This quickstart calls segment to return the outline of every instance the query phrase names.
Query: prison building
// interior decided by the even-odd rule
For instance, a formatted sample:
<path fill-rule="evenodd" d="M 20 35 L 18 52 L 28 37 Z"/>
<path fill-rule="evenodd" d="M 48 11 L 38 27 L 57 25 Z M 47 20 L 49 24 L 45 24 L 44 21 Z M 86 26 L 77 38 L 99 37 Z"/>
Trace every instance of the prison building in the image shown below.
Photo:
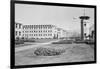
<path fill-rule="evenodd" d="M 15 40 L 21 39 L 22 37 L 22 33 L 23 35 L 22 30 L 22 24 L 20 23 L 15 23 Z"/>
<path fill-rule="evenodd" d="M 54 35 L 57 35 L 55 31 L 56 27 L 57 26 L 51 25 L 23 25 L 23 37 L 26 39 L 31 39 L 29 38 L 36 39 L 49 38 L 54 38 Z"/>

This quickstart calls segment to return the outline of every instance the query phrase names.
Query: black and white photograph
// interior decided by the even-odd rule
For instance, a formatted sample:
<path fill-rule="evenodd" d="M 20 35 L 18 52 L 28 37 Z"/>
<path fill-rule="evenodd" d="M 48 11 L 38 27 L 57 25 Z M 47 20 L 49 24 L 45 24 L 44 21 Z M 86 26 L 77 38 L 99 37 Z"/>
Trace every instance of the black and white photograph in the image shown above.
<path fill-rule="evenodd" d="M 95 23 L 96 25 L 95 18 L 95 8 L 93 7 L 89 7 L 83 6 L 85 7 L 77 6 L 70 6 L 66 4 L 66 6 L 49 5 L 37 4 L 33 2 L 33 4 L 16 3 L 15 1 L 14 6 L 14 24 L 13 22 L 14 28 L 14 55 L 13 53 L 14 57 L 15 66 L 33 65 L 34 68 L 34 65 L 49 64 L 65 63 L 86 62 L 95 62 L 96 60 L 95 56 L 96 54 L 96 36 Z"/>

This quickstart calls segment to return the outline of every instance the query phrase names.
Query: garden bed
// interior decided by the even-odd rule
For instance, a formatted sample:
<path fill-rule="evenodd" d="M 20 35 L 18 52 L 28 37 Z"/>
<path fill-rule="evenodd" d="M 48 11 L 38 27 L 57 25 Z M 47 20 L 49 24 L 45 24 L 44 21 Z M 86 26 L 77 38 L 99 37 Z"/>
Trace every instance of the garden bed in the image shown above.
<path fill-rule="evenodd" d="M 24 41 L 20 40 L 16 40 L 15 43 L 15 45 L 24 44 Z"/>
<path fill-rule="evenodd" d="M 50 48 L 46 48 L 41 47 L 37 48 L 34 52 L 34 54 L 37 56 L 53 56 L 60 55 L 65 52 L 65 49 L 60 49 Z"/>
<path fill-rule="evenodd" d="M 72 44 L 74 42 L 70 40 L 62 40 L 58 42 L 52 42 L 52 44 Z"/>

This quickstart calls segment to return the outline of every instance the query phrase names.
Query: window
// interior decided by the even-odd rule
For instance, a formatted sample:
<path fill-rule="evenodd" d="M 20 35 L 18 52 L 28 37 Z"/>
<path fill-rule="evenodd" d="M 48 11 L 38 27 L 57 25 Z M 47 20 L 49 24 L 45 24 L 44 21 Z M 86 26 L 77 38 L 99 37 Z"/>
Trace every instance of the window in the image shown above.
<path fill-rule="evenodd" d="M 16 23 L 16 27 L 17 29 L 17 25 Z"/>
<path fill-rule="evenodd" d="M 15 34 L 17 35 L 17 30 Z"/>
<path fill-rule="evenodd" d="M 39 36 L 41 36 L 40 33 Z"/>
<path fill-rule="evenodd" d="M 83 34 L 86 36 L 86 33 Z"/>
<path fill-rule="evenodd" d="M 20 37 L 21 33 L 19 30 L 19 35 Z"/>
<path fill-rule="evenodd" d="M 45 34 L 42 35 L 45 36 Z"/>
<path fill-rule="evenodd" d="M 41 35 L 42 37 L 42 34 Z"/>
<path fill-rule="evenodd" d="M 86 26 L 86 23 L 83 25 Z"/>
<path fill-rule="evenodd" d="M 19 24 L 19 30 L 21 28 L 21 24 Z"/>

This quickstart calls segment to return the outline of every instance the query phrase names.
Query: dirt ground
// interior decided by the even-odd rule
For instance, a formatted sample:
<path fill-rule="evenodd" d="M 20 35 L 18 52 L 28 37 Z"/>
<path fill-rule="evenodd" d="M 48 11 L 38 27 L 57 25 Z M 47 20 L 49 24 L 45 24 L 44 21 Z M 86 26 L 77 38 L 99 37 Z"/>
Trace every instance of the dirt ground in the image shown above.
<path fill-rule="evenodd" d="M 59 48 L 57 49 L 62 48 L 66 49 L 66 52 L 60 55 L 56 56 L 35 56 L 33 53 L 35 48 L 38 48 L 36 47 L 29 49 L 21 51 L 15 52 L 15 65 L 30 65 L 41 64 L 56 63 L 62 63 L 75 62 L 90 61 L 94 61 L 94 51 L 93 47 L 89 46 L 91 45 L 81 44 L 47 44 L 49 45 L 45 45 L 42 47 L 46 47 Z"/>

